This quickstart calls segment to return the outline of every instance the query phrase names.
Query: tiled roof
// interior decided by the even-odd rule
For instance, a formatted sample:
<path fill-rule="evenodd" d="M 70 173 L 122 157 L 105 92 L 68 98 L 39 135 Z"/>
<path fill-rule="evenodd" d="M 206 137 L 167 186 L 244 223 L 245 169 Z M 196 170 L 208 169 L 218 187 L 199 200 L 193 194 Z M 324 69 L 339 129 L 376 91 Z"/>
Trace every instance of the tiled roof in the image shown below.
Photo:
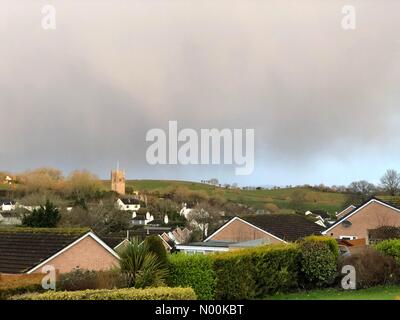
<path fill-rule="evenodd" d="M 243 216 L 242 219 L 271 234 L 283 240 L 288 241 L 295 241 L 306 236 L 320 234 L 324 229 L 324 228 L 302 216 L 294 214 L 263 214 L 261 215 Z"/>
<path fill-rule="evenodd" d="M 70 229 L 64 231 L 59 229 L 41 229 L 19 228 L 0 228 L 0 273 L 22 273 L 26 272 L 47 259 L 72 243 L 84 235 L 89 230 L 80 229 L 74 230 Z"/>

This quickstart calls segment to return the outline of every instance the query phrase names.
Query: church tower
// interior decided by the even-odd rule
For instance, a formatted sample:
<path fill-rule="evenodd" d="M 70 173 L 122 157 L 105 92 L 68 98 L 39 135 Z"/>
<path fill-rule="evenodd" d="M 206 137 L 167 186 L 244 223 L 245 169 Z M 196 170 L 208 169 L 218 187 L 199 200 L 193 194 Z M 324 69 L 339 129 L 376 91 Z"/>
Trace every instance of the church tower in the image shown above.
<path fill-rule="evenodd" d="M 119 169 L 119 166 L 117 166 L 117 169 L 111 171 L 111 190 L 116 192 L 119 194 L 124 195 L 125 193 L 125 173 L 124 171 Z"/>

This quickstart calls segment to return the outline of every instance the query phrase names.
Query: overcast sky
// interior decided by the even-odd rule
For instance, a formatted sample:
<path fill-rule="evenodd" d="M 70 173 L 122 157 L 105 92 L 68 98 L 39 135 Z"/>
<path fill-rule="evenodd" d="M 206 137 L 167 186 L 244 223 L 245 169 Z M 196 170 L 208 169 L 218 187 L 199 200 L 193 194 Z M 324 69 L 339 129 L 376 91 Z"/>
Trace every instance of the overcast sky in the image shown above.
<path fill-rule="evenodd" d="M 74 169 L 89 169 L 105 179 L 118 160 L 129 178 L 175 179 L 199 180 L 215 177 L 224 182 L 258 185 L 278 185 L 312 183 L 344 184 L 363 178 L 375 183 L 387 168 L 400 169 L 400 34 L 400 2 L 387 0 L 334 1 L 314 0 L 289 1 L 181 0 L 147 1 L 97 0 L 17 1 L 0 0 L 0 170 L 18 171 L 44 166 L 59 167 L 67 173 Z M 177 120 L 179 128 L 251 128 L 255 130 L 255 170 L 251 176 L 235 176 L 235 166 L 223 165 L 217 166 L 147 165 L 145 154 L 149 144 L 145 140 L 146 132 L 153 128 L 167 129 L 169 120 Z M 44 30 L 41 25 L 42 6 L 51 3 L 56 9 L 56 30 Z M 342 30 L 342 6 L 346 4 L 354 5 L 357 17 L 355 30 Z"/>

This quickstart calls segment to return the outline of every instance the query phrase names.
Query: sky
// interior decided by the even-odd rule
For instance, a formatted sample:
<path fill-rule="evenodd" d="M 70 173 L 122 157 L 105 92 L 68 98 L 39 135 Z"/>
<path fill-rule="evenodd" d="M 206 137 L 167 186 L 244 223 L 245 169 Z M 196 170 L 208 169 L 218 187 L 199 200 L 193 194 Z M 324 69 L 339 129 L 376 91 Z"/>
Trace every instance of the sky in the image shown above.
<path fill-rule="evenodd" d="M 284 0 L 148 0 L 92 0 L 22 1 L 0 0 L 0 115 L 2 131 L 0 138 L 0 170 L 16 172 L 46 166 L 61 168 L 66 174 L 75 169 L 87 169 L 106 179 L 118 163 L 130 179 L 162 179 L 199 180 L 216 178 L 223 182 L 245 185 L 347 184 L 355 180 L 364 179 L 376 183 L 387 168 L 400 169 L 400 138 L 399 134 L 400 114 L 400 71 L 399 0 L 354 0 L 342 1 L 304 0 L 300 1 Z M 155 127 L 167 131 L 169 121 L 177 121 L 179 128 L 206 129 L 255 129 L 254 169 L 251 175 L 239 176 L 235 174 L 235 165 L 150 165 L 146 160 L 146 133 Z M 342 29 L 343 5 L 353 5 L 356 11 L 356 29 Z M 54 5 L 57 29 L 44 30 L 42 26 L 44 5 Z"/>

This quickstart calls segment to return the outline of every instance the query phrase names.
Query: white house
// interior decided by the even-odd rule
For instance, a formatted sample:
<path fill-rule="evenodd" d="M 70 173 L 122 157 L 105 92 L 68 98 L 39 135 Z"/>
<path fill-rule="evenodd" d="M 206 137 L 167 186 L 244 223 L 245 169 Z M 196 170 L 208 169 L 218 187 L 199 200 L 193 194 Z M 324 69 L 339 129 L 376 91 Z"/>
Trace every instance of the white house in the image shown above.
<path fill-rule="evenodd" d="M 187 208 L 187 204 L 185 203 L 182 204 L 182 209 L 180 211 L 180 215 L 185 217 L 186 220 L 188 216 L 192 211 L 194 209 Z"/>
<path fill-rule="evenodd" d="M 0 200 L 1 206 L 0 205 L 1 211 L 11 211 L 15 210 L 16 206 L 16 202 L 11 200 L 2 200 L 1 202 Z"/>
<path fill-rule="evenodd" d="M 135 212 L 139 210 L 140 208 L 140 202 L 138 199 L 132 198 L 121 198 L 117 199 L 117 206 L 119 210 L 126 211 L 133 211 Z"/>
<path fill-rule="evenodd" d="M 146 215 L 139 215 L 135 213 L 137 212 L 133 212 L 132 215 L 132 223 L 135 225 L 146 225 L 154 220 L 154 216 L 149 213 L 151 212 L 147 212 Z"/>

